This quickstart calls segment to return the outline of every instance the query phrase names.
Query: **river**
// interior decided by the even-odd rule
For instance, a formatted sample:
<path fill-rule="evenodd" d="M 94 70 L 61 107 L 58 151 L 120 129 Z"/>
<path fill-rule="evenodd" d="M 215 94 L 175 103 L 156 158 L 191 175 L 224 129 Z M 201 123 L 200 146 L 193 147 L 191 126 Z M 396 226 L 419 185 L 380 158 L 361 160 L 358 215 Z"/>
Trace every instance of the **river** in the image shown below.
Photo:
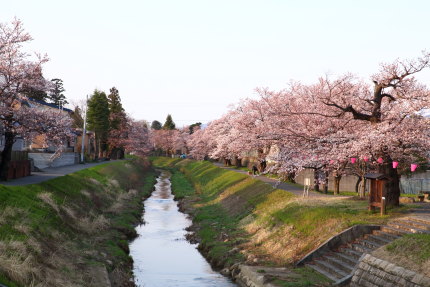
<path fill-rule="evenodd" d="M 185 228 L 191 225 L 191 220 L 183 213 L 179 212 L 177 202 L 175 202 L 171 191 L 170 176 L 167 172 L 163 172 L 157 179 L 154 192 L 144 203 L 144 223 L 136 228 L 138 236 L 130 245 L 130 254 L 134 261 L 134 273 L 136 285 L 140 287 L 225 287 L 237 286 L 229 280 L 229 279 L 214 271 L 202 255 L 196 249 L 197 245 L 189 243 L 185 238 Z"/>

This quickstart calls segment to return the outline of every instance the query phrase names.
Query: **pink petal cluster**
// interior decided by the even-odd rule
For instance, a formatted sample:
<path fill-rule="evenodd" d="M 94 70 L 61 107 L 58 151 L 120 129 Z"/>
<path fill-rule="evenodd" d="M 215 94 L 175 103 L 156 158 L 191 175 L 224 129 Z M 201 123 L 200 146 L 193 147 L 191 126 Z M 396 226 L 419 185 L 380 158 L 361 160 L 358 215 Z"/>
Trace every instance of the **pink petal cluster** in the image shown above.
<path fill-rule="evenodd" d="M 47 56 L 36 55 L 35 59 L 31 59 L 30 55 L 23 51 L 23 45 L 31 40 L 31 36 L 25 32 L 21 22 L 15 19 L 12 23 L 0 23 L 0 126 L 2 134 L 5 138 L 5 143 L 1 156 L 2 160 L 0 166 L 1 177 L 5 179 L 5 172 L 7 172 L 7 168 L 13 143 L 19 135 L 29 143 L 37 135 L 44 134 L 48 145 L 57 147 L 59 153 L 65 142 L 73 136 L 71 132 L 71 120 L 68 114 L 59 110 L 33 106 L 26 96 L 26 91 L 30 90 L 43 91 L 47 91 L 50 87 L 50 81 L 45 80 L 42 74 L 42 65 L 48 61 Z"/>
<path fill-rule="evenodd" d="M 392 165 L 393 158 L 400 163 L 399 167 L 404 168 L 420 159 L 427 159 L 430 146 L 429 120 L 419 115 L 421 110 L 430 107 L 430 92 L 425 86 L 417 82 L 414 75 L 429 66 L 430 54 L 424 52 L 422 57 L 414 61 L 397 61 L 392 64 L 382 64 L 380 72 L 373 76 L 370 83 L 349 74 L 333 78 L 328 76 L 322 77 L 315 83 L 306 85 L 298 82 L 291 82 L 286 89 L 279 91 L 272 91 L 268 89 L 255 89 L 260 99 L 246 99 L 234 107 L 221 118 L 210 123 L 208 127 L 191 135 L 186 145 L 191 155 L 199 160 L 208 157 L 216 159 L 223 158 L 227 159 L 251 157 L 273 161 L 273 168 L 282 173 L 295 173 L 303 168 L 326 169 L 342 173 L 355 169 L 349 163 L 353 158 L 359 163 L 363 161 L 377 170 L 377 163 Z"/>

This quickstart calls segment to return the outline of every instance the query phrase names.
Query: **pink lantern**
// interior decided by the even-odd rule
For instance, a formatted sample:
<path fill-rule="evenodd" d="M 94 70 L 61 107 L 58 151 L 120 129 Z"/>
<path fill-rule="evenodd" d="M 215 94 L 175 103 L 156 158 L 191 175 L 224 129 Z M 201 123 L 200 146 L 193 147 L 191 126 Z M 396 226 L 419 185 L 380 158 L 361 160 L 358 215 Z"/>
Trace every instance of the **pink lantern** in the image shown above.
<path fill-rule="evenodd" d="M 377 160 L 378 163 L 382 164 L 383 162 L 383 160 L 380 156 Z"/>
<path fill-rule="evenodd" d="M 399 163 L 397 161 L 393 161 L 392 164 L 393 168 L 397 168 L 397 167 Z"/>
<path fill-rule="evenodd" d="M 352 159 L 351 157 L 351 163 L 354 164 L 356 162 L 357 158 L 353 157 Z"/>
<path fill-rule="evenodd" d="M 366 156 L 364 156 L 363 159 L 365 162 L 368 162 L 369 158 Z"/>
<path fill-rule="evenodd" d="M 418 166 L 418 164 L 411 164 L 411 171 L 414 172 Z"/>

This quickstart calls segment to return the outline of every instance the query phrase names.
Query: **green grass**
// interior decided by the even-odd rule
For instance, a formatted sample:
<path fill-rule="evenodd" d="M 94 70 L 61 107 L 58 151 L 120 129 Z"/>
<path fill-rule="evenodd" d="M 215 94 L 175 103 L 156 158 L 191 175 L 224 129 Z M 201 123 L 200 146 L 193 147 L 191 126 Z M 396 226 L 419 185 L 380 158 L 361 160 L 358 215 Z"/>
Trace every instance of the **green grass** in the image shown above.
<path fill-rule="evenodd" d="M 150 157 L 149 160 L 153 163 L 155 167 L 162 168 L 171 168 L 178 162 L 182 160 L 183 159 L 178 158 L 162 157 Z"/>
<path fill-rule="evenodd" d="M 284 190 L 275 189 L 269 185 L 246 175 L 218 167 L 209 162 L 155 157 L 150 160 L 155 167 L 169 169 L 172 173 L 172 188 L 177 198 L 183 199 L 192 207 L 193 221 L 198 227 L 197 235 L 202 241 L 202 247 L 211 260 L 228 265 L 245 259 L 241 253 L 229 253 L 233 248 L 240 246 L 244 254 L 252 254 L 259 258 L 259 263 L 271 266 L 284 266 L 294 262 L 334 235 L 356 224 L 383 224 L 392 216 L 404 211 L 407 207 L 388 209 L 389 215 L 380 216 L 378 212 L 371 212 L 367 210 L 368 201 L 354 198 L 327 197 L 316 199 L 312 198 L 304 199 Z M 326 281 L 312 270 L 302 269 L 293 269 L 297 277 L 278 283 L 282 286 L 329 286 Z M 355 193 L 342 193 L 342 195 L 355 195 Z"/>
<path fill-rule="evenodd" d="M 387 251 L 394 254 L 406 257 L 417 263 L 423 263 L 430 259 L 430 234 L 408 234 L 392 242 L 385 247 Z"/>
<path fill-rule="evenodd" d="M 201 246 L 209 250 L 208 252 L 208 256 L 216 261 L 218 265 L 225 264 L 232 264 L 243 259 L 242 255 L 237 253 L 230 256 L 227 256 L 229 250 L 231 250 L 234 246 L 234 241 L 225 242 L 219 239 L 222 234 L 228 234 L 229 237 L 240 235 L 240 230 L 236 229 L 239 219 L 228 215 L 226 211 L 219 205 L 215 204 L 210 204 L 200 207 L 193 220 L 199 224 L 198 236 L 201 240 Z M 184 174 L 178 171 L 174 171 L 171 178 L 172 184 L 172 190 L 176 198 L 179 199 L 196 195 L 196 191 L 187 179 Z"/>
<path fill-rule="evenodd" d="M 26 249 L 22 257 L 22 261 L 27 256 L 31 257 L 35 268 L 42 270 L 56 268 L 56 275 L 65 277 L 71 283 L 83 275 L 76 268 L 85 268 L 85 264 L 93 262 L 103 262 L 108 258 L 114 263 L 114 267 L 127 268 L 130 259 L 124 247 L 124 237 L 131 238 L 134 231 L 134 225 L 139 222 L 142 208 L 142 198 L 148 196 L 152 190 L 156 174 L 148 168 L 148 164 L 136 160 L 111 162 L 86 169 L 38 184 L 22 186 L 6 186 L 0 185 L 0 242 L 5 245 L 20 241 Z M 29 286 L 32 278 L 23 276 L 14 279 L 14 275 L 7 272 L 6 266 L 0 266 L 0 282 L 8 286 Z M 54 265 L 47 261 L 53 254 L 65 252 L 64 262 Z M 102 229 L 98 231 L 91 229 L 97 219 L 101 219 Z M 133 196 L 129 195 L 120 200 L 120 194 L 126 195 L 130 189 L 137 189 Z M 43 275 L 35 275 L 34 279 L 36 283 L 44 280 Z M 85 259 L 78 267 L 74 262 L 80 258 Z M 5 260 L 11 254 L 0 253 L 0 257 Z M 121 207 L 111 211 L 111 207 L 121 202 Z M 108 257 L 104 258 L 98 257 L 101 251 Z M 83 225 L 86 219 L 90 229 Z"/>
<path fill-rule="evenodd" d="M 307 267 L 297 268 L 293 270 L 294 273 L 285 279 L 277 279 L 272 282 L 281 287 L 295 287 L 318 286 L 332 286 L 331 282 L 325 277 L 312 269 Z"/>
<path fill-rule="evenodd" d="M 0 284 L 2 284 L 9 287 L 19 287 L 21 286 L 11 281 L 2 275 L 0 273 Z"/>
<path fill-rule="evenodd" d="M 357 196 L 357 193 L 356 192 L 348 191 L 341 191 L 340 190 L 339 195 L 344 196 Z M 317 192 L 321 194 L 334 195 L 334 191 L 332 190 L 328 190 L 327 193 L 325 193 L 321 190 Z"/>
<path fill-rule="evenodd" d="M 195 192 L 194 188 L 191 183 L 187 180 L 183 174 L 179 172 L 174 172 L 171 177 L 172 189 L 174 195 L 177 200 L 185 198 L 186 196 L 190 196 L 194 194 L 195 194 Z"/>
<path fill-rule="evenodd" d="M 238 170 L 247 171 L 245 172 L 252 171 L 252 170 L 247 167 L 241 167 L 233 166 L 231 167 Z"/>
<path fill-rule="evenodd" d="M 418 194 L 407 194 L 403 193 L 399 196 L 403 197 L 416 198 L 417 198 Z"/>
<path fill-rule="evenodd" d="M 269 173 L 262 175 L 268 178 L 279 180 L 281 179 L 281 181 L 289 184 L 294 186 L 303 188 L 303 185 L 292 181 L 287 179 L 283 179 L 277 174 Z"/>
<path fill-rule="evenodd" d="M 347 205 L 329 206 L 305 206 L 295 203 L 289 205 L 283 209 L 277 211 L 270 215 L 271 220 L 274 225 L 280 222 L 293 226 L 293 233 L 297 233 L 298 236 L 309 236 L 319 227 L 325 222 L 335 218 L 344 222 L 346 228 L 356 224 L 358 218 L 360 218 L 361 213 L 368 214 L 368 212 L 361 212 L 356 209 L 354 209 Z"/>

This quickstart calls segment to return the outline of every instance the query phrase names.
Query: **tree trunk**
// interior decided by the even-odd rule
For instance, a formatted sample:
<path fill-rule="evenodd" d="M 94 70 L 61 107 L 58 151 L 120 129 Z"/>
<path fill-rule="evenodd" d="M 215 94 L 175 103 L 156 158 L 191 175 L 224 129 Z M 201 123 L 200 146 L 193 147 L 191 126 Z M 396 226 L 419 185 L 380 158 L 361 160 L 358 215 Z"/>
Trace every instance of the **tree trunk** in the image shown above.
<path fill-rule="evenodd" d="M 314 169 L 314 191 L 319 192 L 319 171 L 318 169 Z"/>
<path fill-rule="evenodd" d="M 106 140 L 103 139 L 101 142 L 101 150 L 102 158 L 106 158 L 108 155 L 108 146 Z"/>
<path fill-rule="evenodd" d="M 337 195 L 340 193 L 340 183 L 342 176 L 343 175 L 335 174 L 334 177 L 334 194 Z"/>
<path fill-rule="evenodd" d="M 365 177 L 364 179 L 364 175 L 361 179 L 361 183 L 359 191 L 359 197 L 361 198 L 365 198 L 365 194 L 366 184 L 367 181 Z"/>
<path fill-rule="evenodd" d="M 224 165 L 227 166 L 231 166 L 231 160 L 229 159 L 224 158 Z"/>
<path fill-rule="evenodd" d="M 384 188 L 384 195 L 386 199 L 386 203 L 387 207 L 399 206 L 400 188 L 399 184 L 400 182 L 400 178 L 398 174 L 396 169 L 392 167 L 392 159 L 388 154 L 383 157 L 385 163 L 379 166 L 379 173 L 384 174 L 387 178 Z"/>
<path fill-rule="evenodd" d="M 259 169 L 260 173 L 264 172 L 267 166 L 266 160 L 261 160 L 259 164 Z"/>
<path fill-rule="evenodd" d="M 8 179 L 8 174 L 9 170 L 10 162 L 12 158 L 12 149 L 14 141 L 15 135 L 11 132 L 7 132 L 6 130 L 5 135 L 5 142 L 3 151 L 1 152 L 0 173 L 0 179 L 4 181 Z"/>
<path fill-rule="evenodd" d="M 296 183 L 295 178 L 295 173 L 293 172 L 291 172 L 287 174 L 287 177 L 288 181 L 293 182 L 291 183 Z"/>
<path fill-rule="evenodd" d="M 109 158 L 115 160 L 119 159 L 123 159 L 124 157 L 124 152 L 123 148 L 118 148 L 116 147 L 111 150 L 109 154 Z"/>
<path fill-rule="evenodd" d="M 99 158 L 100 146 L 100 140 L 96 132 L 95 134 L 95 157 L 96 159 Z"/>
<path fill-rule="evenodd" d="M 103 152 L 101 147 L 102 145 L 101 146 L 101 141 L 99 138 L 98 145 L 98 158 L 102 158 L 103 156 Z"/>
<path fill-rule="evenodd" d="M 241 167 L 242 167 L 241 163 L 241 159 L 239 157 L 235 157 L 235 163 L 236 167 L 240 168 Z"/>
<path fill-rule="evenodd" d="M 324 179 L 323 190 L 324 194 L 327 194 L 328 193 L 329 177 L 328 171 L 325 171 L 324 174 L 325 178 Z"/>
<path fill-rule="evenodd" d="M 357 179 L 355 186 L 355 191 L 357 194 L 358 196 L 359 194 L 360 184 L 362 180 L 362 177 L 360 176 L 358 176 Z"/>

